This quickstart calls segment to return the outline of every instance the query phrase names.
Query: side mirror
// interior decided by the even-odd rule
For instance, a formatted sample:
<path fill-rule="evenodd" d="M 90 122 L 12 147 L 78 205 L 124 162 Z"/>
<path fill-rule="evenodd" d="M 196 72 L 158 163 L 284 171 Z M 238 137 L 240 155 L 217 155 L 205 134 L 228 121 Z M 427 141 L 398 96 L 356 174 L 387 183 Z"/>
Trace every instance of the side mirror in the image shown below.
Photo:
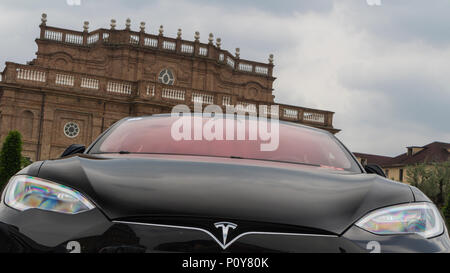
<path fill-rule="evenodd" d="M 75 154 L 79 153 L 83 153 L 86 149 L 87 148 L 83 145 L 77 144 L 72 144 L 62 153 L 60 157 L 64 157 Z"/>
<path fill-rule="evenodd" d="M 379 175 L 383 177 L 387 177 L 386 176 L 383 170 L 379 165 L 375 164 L 368 164 L 364 166 L 365 171 L 368 173 L 373 173 Z"/>

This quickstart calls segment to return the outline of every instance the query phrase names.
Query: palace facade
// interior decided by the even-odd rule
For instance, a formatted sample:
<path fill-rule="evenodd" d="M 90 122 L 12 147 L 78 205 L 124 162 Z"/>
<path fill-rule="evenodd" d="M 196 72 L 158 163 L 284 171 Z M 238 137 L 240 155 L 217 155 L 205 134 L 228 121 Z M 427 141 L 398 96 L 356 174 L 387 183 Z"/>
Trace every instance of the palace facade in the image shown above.
<path fill-rule="evenodd" d="M 334 133 L 340 131 L 333 127 L 333 112 L 275 103 L 273 92 L 273 55 L 269 57 L 268 63 L 264 63 L 241 59 L 239 49 L 233 54 L 221 48 L 221 40 L 210 34 L 207 43 L 200 42 L 200 34 L 196 32 L 192 41 L 182 39 L 182 33 L 179 29 L 176 38 L 166 37 L 162 25 L 156 35 L 145 33 L 145 22 L 140 23 L 140 31 L 131 31 L 130 20 L 126 20 L 125 29 L 116 29 L 116 20 L 111 20 L 110 29 L 99 29 L 89 32 L 89 22 L 84 23 L 83 32 L 47 26 L 47 16 L 43 13 L 39 36 L 36 40 L 38 48 L 35 59 L 25 64 L 6 62 L 6 67 L 0 75 L 0 140 L 4 139 L 10 130 L 20 130 L 24 140 L 24 155 L 34 161 L 58 157 L 67 146 L 74 143 L 88 145 L 102 132 L 115 122 L 125 117 L 169 113 L 174 105 L 183 104 L 193 107 L 194 102 L 201 102 L 205 105 L 214 104 L 224 106 L 230 105 L 250 111 L 258 111 L 260 105 L 279 105 L 279 118 L 324 129 Z"/>

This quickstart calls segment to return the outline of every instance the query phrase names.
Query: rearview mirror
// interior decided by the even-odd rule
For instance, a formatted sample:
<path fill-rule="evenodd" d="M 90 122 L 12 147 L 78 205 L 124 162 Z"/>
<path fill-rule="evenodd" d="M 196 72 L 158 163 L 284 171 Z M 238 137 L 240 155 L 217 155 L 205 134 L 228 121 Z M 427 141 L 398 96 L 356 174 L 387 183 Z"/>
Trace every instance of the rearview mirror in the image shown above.
<path fill-rule="evenodd" d="M 77 144 L 72 144 L 62 153 L 60 157 L 64 157 L 75 154 L 79 153 L 83 153 L 86 149 L 87 148 L 83 145 Z"/>
<path fill-rule="evenodd" d="M 376 164 L 368 164 L 364 166 L 365 171 L 368 173 L 373 173 L 379 175 L 383 177 L 387 177 L 386 176 L 384 172 L 380 166 Z"/>

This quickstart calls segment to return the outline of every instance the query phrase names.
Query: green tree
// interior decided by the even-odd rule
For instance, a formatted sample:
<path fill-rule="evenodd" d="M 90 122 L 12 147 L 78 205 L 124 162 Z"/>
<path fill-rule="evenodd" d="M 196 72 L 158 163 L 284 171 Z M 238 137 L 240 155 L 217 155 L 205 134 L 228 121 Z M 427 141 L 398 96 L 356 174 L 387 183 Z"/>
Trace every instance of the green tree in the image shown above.
<path fill-rule="evenodd" d="M 436 196 L 436 203 L 441 206 L 445 205 L 448 198 L 448 193 L 450 185 L 450 161 L 445 162 L 437 163 L 432 163 L 431 166 L 429 179 L 432 180 L 431 184 L 437 185 L 438 189 Z"/>
<path fill-rule="evenodd" d="M 450 191 L 450 161 L 436 163 L 436 162 L 425 164 L 419 164 L 408 166 L 406 170 L 408 177 L 407 181 L 413 186 L 417 187 L 423 192 L 439 207 L 443 207 L 449 199 L 448 195 Z"/>
<path fill-rule="evenodd" d="M 411 165 L 406 168 L 407 180 L 408 183 L 413 186 L 418 187 L 422 182 L 428 175 L 427 170 L 426 172 L 425 164 L 418 164 L 414 165 Z"/>
<path fill-rule="evenodd" d="M 450 228 L 450 193 L 447 194 L 447 199 L 446 204 L 443 209 L 442 211 L 448 228 Z"/>
<path fill-rule="evenodd" d="M 2 148 L 0 152 L 0 188 L 1 190 L 11 177 L 21 169 L 22 161 L 22 154 L 21 156 L 22 148 L 22 138 L 21 134 L 17 131 L 11 131 L 7 136 L 3 144 Z"/>
<path fill-rule="evenodd" d="M 21 161 L 21 168 L 24 168 L 32 163 L 32 162 L 29 158 L 25 157 L 22 156 Z"/>

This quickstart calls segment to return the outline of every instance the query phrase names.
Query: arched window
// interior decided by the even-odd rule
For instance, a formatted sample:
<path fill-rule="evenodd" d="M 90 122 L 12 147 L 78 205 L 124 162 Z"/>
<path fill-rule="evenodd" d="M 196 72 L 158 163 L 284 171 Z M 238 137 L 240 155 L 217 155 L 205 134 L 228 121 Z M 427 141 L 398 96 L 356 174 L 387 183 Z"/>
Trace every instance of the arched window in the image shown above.
<path fill-rule="evenodd" d="M 34 119 L 34 115 L 31 111 L 27 110 L 23 111 L 20 118 L 19 129 L 25 139 L 31 139 L 33 134 L 33 127 Z"/>

